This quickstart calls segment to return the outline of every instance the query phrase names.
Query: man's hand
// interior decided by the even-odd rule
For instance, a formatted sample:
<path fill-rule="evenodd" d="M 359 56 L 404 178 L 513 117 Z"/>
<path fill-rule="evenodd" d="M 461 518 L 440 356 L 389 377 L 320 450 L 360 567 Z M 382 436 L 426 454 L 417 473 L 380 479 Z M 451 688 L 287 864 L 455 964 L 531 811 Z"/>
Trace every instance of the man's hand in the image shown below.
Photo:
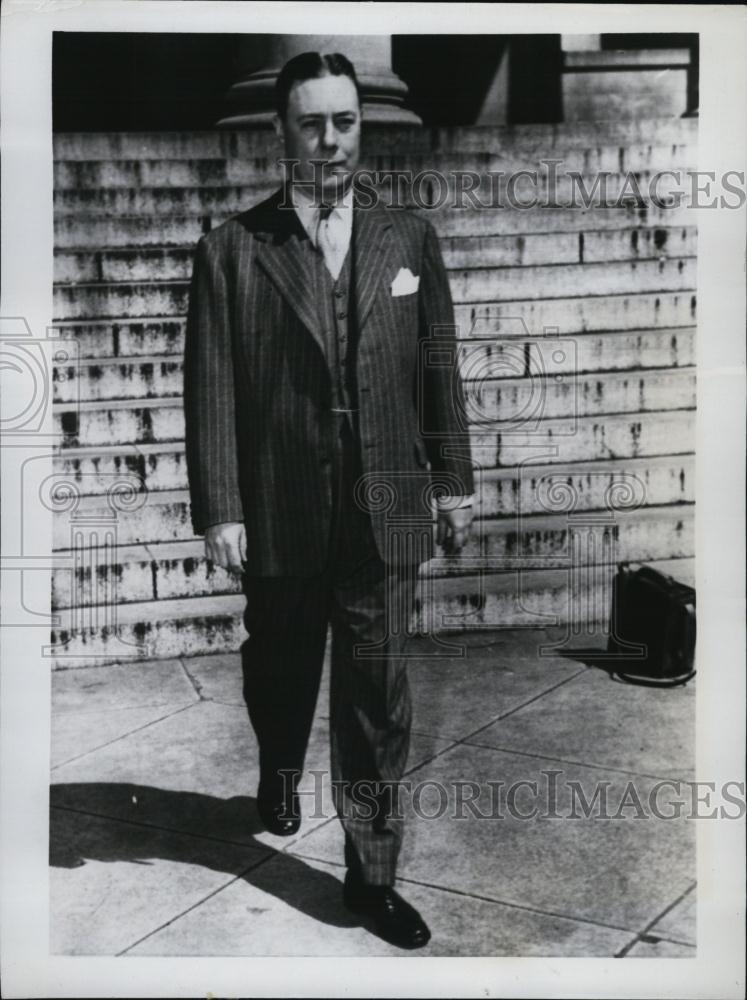
<path fill-rule="evenodd" d="M 242 561 L 246 559 L 246 534 L 243 522 L 226 522 L 209 526 L 205 533 L 205 551 L 207 559 L 231 572 L 239 574 L 243 572 Z"/>
<path fill-rule="evenodd" d="M 453 510 L 439 512 L 437 523 L 437 541 L 444 549 L 447 554 L 454 554 L 460 551 L 467 542 L 473 517 L 473 507 L 464 507 Z"/>

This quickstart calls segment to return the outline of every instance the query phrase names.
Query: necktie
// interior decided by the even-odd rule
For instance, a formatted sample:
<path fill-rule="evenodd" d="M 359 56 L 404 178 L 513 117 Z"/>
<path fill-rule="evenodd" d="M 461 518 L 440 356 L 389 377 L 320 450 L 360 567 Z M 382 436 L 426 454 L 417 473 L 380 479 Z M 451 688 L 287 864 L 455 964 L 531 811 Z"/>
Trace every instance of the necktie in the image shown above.
<path fill-rule="evenodd" d="M 324 205 L 320 207 L 316 233 L 316 245 L 322 253 L 326 265 L 334 280 L 337 280 L 342 267 L 341 251 L 339 235 L 339 230 L 335 223 L 340 219 L 333 206 Z"/>

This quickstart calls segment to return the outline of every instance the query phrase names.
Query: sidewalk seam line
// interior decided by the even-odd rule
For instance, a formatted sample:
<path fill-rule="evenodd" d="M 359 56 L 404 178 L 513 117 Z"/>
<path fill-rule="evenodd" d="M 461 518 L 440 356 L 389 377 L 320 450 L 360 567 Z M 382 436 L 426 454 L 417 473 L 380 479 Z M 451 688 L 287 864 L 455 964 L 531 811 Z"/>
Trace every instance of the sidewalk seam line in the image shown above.
<path fill-rule="evenodd" d="M 290 849 L 300 843 L 305 839 L 336 820 L 338 818 L 336 815 L 327 817 L 320 823 L 312 828 L 307 830 L 291 842 L 278 851 L 278 853 L 286 854 L 290 854 Z"/>
<path fill-rule="evenodd" d="M 492 904 L 521 910 L 553 918 L 592 925 L 607 929 L 625 932 L 635 935 L 636 933 L 632 928 L 603 922 L 586 917 L 572 915 L 540 908 L 483 895 L 402 876 L 397 876 L 397 882 L 415 885 L 441 892 L 444 892 Z M 310 861 L 315 861 L 341 868 L 346 867 L 340 862 L 332 862 L 327 859 L 299 853 L 294 856 Z"/>
<path fill-rule="evenodd" d="M 566 677 L 550 687 L 534 695 L 526 701 L 502 713 L 500 713 L 489 722 L 479 727 L 464 737 L 460 738 L 459 742 L 462 743 L 472 738 L 498 721 L 503 721 L 504 719 L 528 706 L 546 695 L 551 693 L 574 680 L 582 674 L 588 672 L 589 668 L 585 666 L 581 666 L 578 670 Z"/>
<path fill-rule="evenodd" d="M 199 701 L 211 700 L 204 697 L 202 691 L 202 687 L 196 679 L 192 677 L 184 662 L 184 657 L 179 657 L 178 661 L 183 671 L 194 691 Z"/>
<path fill-rule="evenodd" d="M 223 885 L 214 890 L 169 920 L 160 925 L 117 953 L 115 957 L 122 957 L 133 948 L 177 921 L 230 886 L 243 879 L 249 872 L 254 870 L 258 867 L 267 862 L 268 858 L 264 858 L 255 864 L 243 870 Z"/>
<path fill-rule="evenodd" d="M 583 667 L 578 671 L 558 683 L 533 697 L 506 713 L 492 718 L 489 722 L 470 733 L 465 737 L 453 741 L 450 745 L 435 753 L 433 757 L 409 770 L 405 773 L 411 774 L 426 763 L 431 763 L 442 755 L 450 751 L 457 746 L 473 746 L 466 741 L 507 716 L 557 689 L 564 684 L 569 683 L 589 668 Z"/>
<path fill-rule="evenodd" d="M 669 781 L 687 783 L 689 779 L 670 776 L 649 774 L 644 772 L 633 771 L 601 764 L 552 756 L 548 754 L 533 753 L 504 746 L 497 746 L 486 744 L 466 742 L 464 745 L 529 757 L 535 759 L 545 760 L 598 770 L 606 771 L 617 774 L 626 775 L 660 781 Z"/>
<path fill-rule="evenodd" d="M 671 903 L 667 906 L 637 933 L 633 941 L 628 943 L 615 957 L 621 958 L 625 957 L 632 949 L 655 925 L 658 922 L 676 907 L 689 894 L 695 890 L 698 882 L 694 882 Z M 697 949 L 697 945 L 687 945 L 689 947 Z"/>
<path fill-rule="evenodd" d="M 50 768 L 50 773 L 93 754 L 133 735 L 140 732 L 149 727 L 174 716 L 194 706 L 200 702 L 192 702 L 147 723 L 109 741 L 87 751 L 75 757 L 69 759 Z"/>

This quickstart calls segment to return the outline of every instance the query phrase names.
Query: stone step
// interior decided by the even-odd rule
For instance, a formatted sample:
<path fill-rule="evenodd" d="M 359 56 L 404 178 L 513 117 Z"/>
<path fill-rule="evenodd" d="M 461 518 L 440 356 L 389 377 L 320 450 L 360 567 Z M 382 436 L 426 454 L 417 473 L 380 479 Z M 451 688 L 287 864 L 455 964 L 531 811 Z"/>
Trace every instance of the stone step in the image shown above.
<path fill-rule="evenodd" d="M 460 371 L 463 379 L 486 377 L 494 379 L 516 376 L 536 377 L 542 374 L 580 376 L 596 372 L 627 371 L 635 369 L 677 369 L 695 364 L 695 327 L 646 330 L 577 333 L 569 337 L 556 336 L 534 337 L 510 336 L 460 341 Z"/>
<path fill-rule="evenodd" d="M 478 127 L 471 126 L 415 129 L 410 126 L 378 128 L 371 125 L 364 126 L 362 147 L 364 151 L 424 154 L 449 151 L 507 154 L 509 150 L 520 150 L 545 155 L 571 149 L 595 149 L 601 146 L 619 145 L 625 147 L 638 144 L 669 145 L 692 145 L 697 141 L 698 121 L 694 118 L 664 117 L 632 121 L 610 121 Z M 228 158 L 249 159 L 258 156 L 277 156 L 281 145 L 272 131 L 230 130 L 213 130 L 200 132 L 54 133 L 53 138 L 54 160 L 155 160 Z"/>
<path fill-rule="evenodd" d="M 170 543 L 124 546 L 116 548 L 84 547 L 70 555 L 66 566 L 64 556 L 58 557 L 56 566 L 52 572 L 52 609 L 56 610 L 162 600 L 219 593 L 240 593 L 238 578 L 205 561 L 203 542 L 196 541 L 188 543 Z"/>
<path fill-rule="evenodd" d="M 444 239 L 441 244 L 445 264 L 448 269 L 576 264 L 652 259 L 694 257 L 697 249 L 697 231 L 694 226 L 675 229 L 667 228 L 569 233 L 530 234 L 525 236 L 454 237 Z M 54 261 L 55 283 L 99 282 L 138 282 L 156 280 L 187 280 L 191 277 L 194 247 L 152 248 L 133 247 L 118 249 L 82 251 L 56 251 Z"/>
<path fill-rule="evenodd" d="M 188 484 L 183 440 L 154 444 L 96 445 L 58 451 L 54 458 L 55 473 L 71 482 L 84 495 L 105 495 L 115 482 L 122 478 L 139 491 L 160 491 L 186 488 Z"/>
<path fill-rule="evenodd" d="M 682 455 L 600 460 L 545 464 L 533 456 L 517 467 L 498 468 L 477 470 L 475 515 L 486 518 L 497 517 L 514 517 L 519 513 L 539 513 L 543 511 L 563 509 L 570 503 L 574 514 L 607 509 L 611 501 L 627 495 L 642 501 L 644 505 L 659 506 L 695 503 L 695 480 L 694 457 L 691 453 Z"/>
<path fill-rule="evenodd" d="M 459 338 L 494 338 L 557 335 L 567 336 L 588 331 L 659 329 L 691 326 L 696 320 L 696 295 L 694 291 L 681 292 L 631 293 L 517 300 L 454 305 L 455 321 Z"/>
<path fill-rule="evenodd" d="M 661 507 L 674 504 L 692 504 L 695 498 L 694 459 L 692 455 L 620 460 L 548 465 L 530 463 L 518 468 L 478 470 L 476 474 L 475 518 L 509 518 L 554 508 L 553 501 L 563 503 L 571 496 L 574 514 L 607 508 L 610 498 L 628 489 L 647 506 Z M 175 489 L 144 493 L 142 506 L 118 512 L 115 527 L 116 545 L 193 540 L 188 489 Z M 54 516 L 54 550 L 62 552 L 71 548 L 72 533 L 83 517 L 88 524 L 111 522 L 112 510 L 105 497 L 98 495 L 81 496 L 74 510 L 56 510 Z"/>
<path fill-rule="evenodd" d="M 53 405 L 54 431 L 61 436 L 61 445 L 66 448 L 81 446 L 90 447 L 100 445 L 149 443 L 183 441 L 184 437 L 183 405 L 181 396 L 152 399 L 135 399 L 58 403 Z"/>
<path fill-rule="evenodd" d="M 599 562 L 642 561 L 693 556 L 694 505 L 680 505 L 673 508 L 651 508 L 605 514 L 605 523 L 594 523 L 578 515 L 548 514 L 480 522 L 460 557 L 446 556 L 438 548 L 434 559 L 422 566 L 421 575 L 431 577 L 471 575 L 478 571 L 496 573 L 518 568 L 528 570 L 569 566 L 572 537 L 595 535 Z M 76 607 L 164 600 L 242 592 L 239 578 L 206 560 L 203 539 L 188 541 L 165 542 L 110 548 L 87 548 L 70 554 L 67 560 L 59 553 L 52 574 L 52 607 L 54 611 Z"/>
<path fill-rule="evenodd" d="M 643 370 L 583 375 L 544 374 L 529 378 L 491 378 L 492 367 L 490 361 L 470 368 L 469 375 L 481 375 L 476 379 L 465 379 L 465 418 L 472 425 L 501 421 L 504 426 L 510 421 L 520 425 L 538 420 L 541 434 L 545 420 L 575 415 L 580 419 L 609 414 L 657 412 L 695 408 L 696 399 L 695 368 Z"/>
<path fill-rule="evenodd" d="M 551 299 L 562 296 L 570 287 L 578 297 L 615 294 L 622 288 L 641 293 L 663 291 L 683 291 L 696 288 L 696 259 L 691 257 L 660 260 L 626 261 L 607 263 L 571 264 L 537 267 L 473 268 L 450 272 L 450 285 L 454 303 L 469 303 L 523 299 Z"/>
<path fill-rule="evenodd" d="M 653 413 L 610 414 L 590 417 L 546 419 L 534 426 L 530 422 L 517 426 L 496 423 L 491 429 L 471 428 L 470 434 L 473 464 L 481 468 L 514 466 L 534 459 L 561 462 L 581 462 L 609 458 L 623 460 L 645 456 L 687 454 L 693 452 L 695 439 L 695 410 L 673 410 Z"/>
<path fill-rule="evenodd" d="M 53 327 L 54 334 L 62 339 L 72 341 L 75 349 L 73 355 L 77 358 L 96 362 L 121 357 L 125 358 L 182 355 L 184 348 L 184 337 L 185 319 L 181 317 L 151 317 L 132 319 L 123 316 L 105 320 L 79 320 L 57 321 Z"/>
<path fill-rule="evenodd" d="M 471 628 L 492 628 L 542 624 L 548 625 L 568 623 L 577 632 L 569 636 L 569 647 L 590 646 L 605 649 L 606 636 L 595 630 L 596 642 L 585 641 L 592 637 L 581 630 L 589 623 L 608 623 L 614 564 L 607 564 L 592 572 L 575 574 L 566 569 L 525 570 L 517 579 L 516 571 L 475 577 L 449 577 L 433 582 L 433 613 L 428 617 L 437 631 L 461 631 Z M 681 582 L 694 586 L 695 559 L 655 560 L 647 564 Z"/>
<path fill-rule="evenodd" d="M 682 204 L 664 205 L 648 204 L 638 207 L 630 205 L 617 207 L 543 207 L 540 203 L 530 211 L 508 206 L 501 208 L 443 206 L 439 208 L 417 209 L 418 213 L 428 219 L 442 238 L 465 236 L 522 235 L 529 233 L 569 233 L 611 231 L 640 228 L 681 228 L 697 225 L 695 210 L 687 205 L 685 198 Z"/>
<path fill-rule="evenodd" d="M 188 489 L 176 489 L 142 493 L 142 506 L 136 506 L 134 510 L 118 511 L 113 529 L 117 545 L 131 546 L 153 542 L 182 541 L 194 538 L 190 517 L 190 502 Z M 69 551 L 73 546 L 72 537 L 77 528 L 78 518 L 84 518 L 89 525 L 106 524 L 112 520 L 112 509 L 105 496 L 94 494 L 80 497 L 73 511 L 56 509 L 53 519 L 53 551 L 58 552 Z"/>
<path fill-rule="evenodd" d="M 440 550 L 427 572 L 435 576 L 457 576 L 480 569 L 486 572 L 495 572 L 510 568 L 534 569 L 567 564 L 575 544 L 583 537 L 584 545 L 592 535 L 599 547 L 599 564 L 614 563 L 623 560 L 650 562 L 657 559 L 688 558 L 694 555 L 694 505 L 680 505 L 676 507 L 653 507 L 630 511 L 595 512 L 585 518 L 576 513 L 525 515 L 518 519 L 512 518 L 480 522 L 461 556 L 446 556 Z"/>
<path fill-rule="evenodd" d="M 530 209 L 550 205 L 573 209 L 581 206 L 620 207 L 628 203 L 643 207 L 689 190 L 688 165 L 669 161 L 666 172 L 651 170 L 630 173 L 591 173 L 572 176 L 564 173 L 553 178 L 540 171 L 537 177 L 525 176 L 520 180 L 501 171 L 476 173 L 466 176 L 454 171 L 422 173 L 404 172 L 397 178 L 384 174 L 367 185 L 376 188 L 386 205 L 401 208 L 412 206 L 423 209 L 471 206 L 478 208 L 514 206 Z M 54 191 L 54 211 L 57 216 L 74 215 L 78 217 L 159 215 L 230 214 L 244 211 L 276 190 L 280 183 L 280 176 L 274 171 L 252 183 L 220 186 L 145 187 L 80 189 L 66 188 Z"/>
<path fill-rule="evenodd" d="M 111 357 L 81 358 L 76 354 L 77 342 L 63 341 L 72 345 L 72 350 L 63 352 L 71 359 L 58 362 L 53 369 L 53 403 L 65 404 L 89 403 L 105 400 L 135 400 L 181 395 L 183 378 L 183 357 L 181 352 L 161 355 L 146 355 L 127 357 Z"/>
<path fill-rule="evenodd" d="M 433 171 L 482 173 L 503 171 L 508 174 L 522 170 L 532 170 L 540 174 L 551 170 L 557 176 L 571 171 L 587 175 L 597 171 L 638 173 L 670 168 L 672 164 L 697 164 L 697 147 L 680 144 L 655 145 L 639 143 L 628 146 L 610 145 L 584 149 L 570 149 L 561 156 L 554 155 L 550 164 L 545 157 L 538 161 L 533 151 L 511 149 L 500 152 L 480 152 L 455 150 L 414 153 L 395 149 L 382 153 L 370 151 L 361 158 L 360 169 L 369 178 L 373 173 L 408 172 L 412 175 Z M 283 175 L 276 155 L 249 157 L 193 159 L 127 160 L 57 160 L 54 164 L 54 187 L 56 191 L 175 187 L 225 187 L 279 182 Z"/>
<path fill-rule="evenodd" d="M 227 217 L 198 213 L 157 218 L 130 216 L 102 218 L 79 217 L 75 215 L 57 215 L 54 219 L 54 238 L 55 254 L 72 249 L 91 249 L 130 247 L 166 247 L 193 246 L 201 236 Z"/>
<path fill-rule="evenodd" d="M 694 257 L 697 252 L 697 229 L 693 226 L 674 228 L 640 228 L 606 231 L 587 230 L 583 232 L 530 234 L 523 236 L 451 237 L 442 239 L 441 246 L 446 266 L 450 269 L 464 268 L 503 267 L 594 263 L 665 258 L 671 256 L 679 258 Z"/>
<path fill-rule="evenodd" d="M 471 432 L 472 461 L 478 469 L 512 468 L 528 462 L 544 462 L 549 464 L 588 463 L 608 459 L 626 463 L 631 459 L 658 456 L 666 457 L 666 465 L 675 456 L 689 455 L 694 449 L 695 410 L 674 410 L 641 414 L 614 414 L 597 417 L 547 419 L 542 421 L 539 429 L 534 426 L 516 427 L 510 424 L 495 424 L 491 429 L 473 428 Z M 55 456 L 55 472 L 71 481 L 85 496 L 106 493 L 113 481 L 122 476 L 130 477 L 138 489 L 151 491 L 185 489 L 188 484 L 183 441 L 153 443 L 106 444 L 62 449 Z"/>
<path fill-rule="evenodd" d="M 694 363 L 694 328 L 678 330 L 618 332 L 604 334 L 580 334 L 573 338 L 523 338 L 516 340 L 461 342 L 460 371 L 464 380 L 519 379 L 563 376 L 572 377 L 598 372 L 664 368 L 681 369 Z M 75 350 L 65 351 L 73 360 L 55 365 L 53 372 L 53 402 L 58 403 L 85 401 L 160 398 L 168 396 L 181 396 L 183 388 L 183 359 L 181 353 L 113 357 L 77 358 Z"/>
<path fill-rule="evenodd" d="M 242 594 L 230 594 L 194 599 L 137 603 L 116 607 L 116 615 L 102 616 L 99 610 L 62 613 L 58 616 L 59 622 L 51 631 L 49 652 L 55 669 L 67 669 L 111 663 L 237 651 L 246 636 L 242 621 L 245 600 Z"/>
<path fill-rule="evenodd" d="M 449 275 L 452 296 L 456 304 L 493 303 L 558 299 L 571 287 L 575 293 L 574 298 L 589 298 L 619 294 L 620 289 L 630 289 L 630 294 L 691 291 L 696 286 L 696 257 L 530 267 L 478 268 L 451 271 Z M 187 281 L 79 283 L 74 286 L 56 285 L 54 292 L 55 319 L 83 319 L 122 316 L 177 316 L 186 312 L 189 286 Z M 558 320 L 551 325 L 561 327 Z"/>
<path fill-rule="evenodd" d="M 269 195 L 278 188 L 275 181 L 263 185 L 197 189 L 193 187 L 170 188 L 78 190 L 64 190 L 54 193 L 54 212 L 56 216 L 75 215 L 78 219 L 101 216 L 160 216 L 206 214 L 234 214 L 245 210 Z"/>
<path fill-rule="evenodd" d="M 695 368 L 631 370 L 584 375 L 548 373 L 531 377 L 493 378 L 492 373 L 502 367 L 502 360 L 482 359 L 480 363 L 468 367 L 468 378 L 464 381 L 465 407 L 463 417 L 469 424 L 504 423 L 543 425 L 545 420 L 574 414 L 580 418 L 617 414 L 689 409 L 695 406 Z M 55 432 L 63 436 L 63 446 L 170 441 L 183 439 L 184 429 L 180 372 L 173 380 L 174 395 L 162 397 L 135 396 L 125 399 L 97 399 L 80 401 L 75 397 L 53 404 Z M 126 371 L 136 370 L 138 366 L 124 365 Z M 149 384 L 142 382 L 140 388 L 145 394 Z M 154 366 L 142 365 L 147 370 Z"/>
<path fill-rule="evenodd" d="M 181 395 L 183 390 L 183 371 L 182 354 L 173 354 L 109 358 L 80 359 L 71 363 L 59 364 L 53 370 L 53 402 L 58 403 L 71 403 L 105 400 L 137 400 Z"/>
<path fill-rule="evenodd" d="M 614 564 L 610 563 L 584 574 L 572 574 L 564 568 L 518 571 L 436 579 L 421 583 L 413 624 L 433 630 L 461 632 L 476 628 L 486 628 L 569 624 L 568 646 L 591 645 L 605 649 Z M 245 600 L 242 594 L 231 594 L 120 604 L 113 615 L 102 616 L 99 608 L 59 612 L 59 624 L 51 631 L 49 653 L 57 670 L 108 663 L 237 651 L 246 636 L 242 622 Z M 683 558 L 651 561 L 652 566 L 682 582 L 694 584 L 694 559 Z M 600 628 L 591 630 L 592 623 L 599 623 Z"/>
<path fill-rule="evenodd" d="M 694 210 L 685 206 L 659 207 L 653 204 L 642 207 L 570 208 L 537 207 L 530 212 L 508 206 L 500 209 L 471 206 L 411 209 L 429 220 L 441 237 L 497 236 L 504 238 L 531 233 L 567 233 L 615 231 L 622 229 L 679 229 L 695 225 Z M 193 246 L 203 234 L 226 220 L 231 213 L 199 211 L 195 214 L 175 214 L 159 217 L 124 215 L 113 217 L 68 214 L 54 216 L 55 245 L 57 249 L 154 248 Z"/>
<path fill-rule="evenodd" d="M 177 317 L 185 315 L 187 310 L 189 282 L 100 283 L 82 284 L 74 286 L 56 286 L 54 293 L 54 319 L 94 319 L 127 316 L 132 318 L 147 316 Z"/>
<path fill-rule="evenodd" d="M 579 312 L 577 299 L 551 300 L 568 323 L 561 326 L 545 323 L 566 335 L 573 334 L 576 347 L 573 354 L 578 371 L 632 367 L 654 367 L 694 363 L 694 344 L 695 328 L 692 324 L 691 303 L 676 295 L 644 296 L 640 302 L 627 297 L 612 297 L 612 305 L 620 308 L 619 320 L 631 321 L 629 314 L 650 314 L 655 321 L 650 327 L 592 326 L 591 320 L 602 321 L 601 307 L 609 298 L 601 296 L 601 301 L 582 300 L 595 306 Z M 147 317 L 133 320 L 120 317 L 101 321 L 72 320 L 55 322 L 54 334 L 72 342 L 68 356 L 97 363 L 119 358 L 126 359 L 180 356 L 184 348 L 184 318 Z M 509 307 L 505 305 L 497 307 L 459 307 L 459 333 L 467 343 L 471 334 L 477 344 L 488 341 L 481 349 L 496 352 L 505 348 L 513 356 L 524 351 L 524 340 L 541 345 L 546 338 L 542 326 L 523 327 L 515 310 L 513 317 L 505 315 Z M 550 303 L 523 303 L 522 309 L 530 320 L 542 308 L 549 314 Z M 684 322 L 665 327 L 662 314 Z M 586 324 L 585 332 L 572 324 L 574 312 L 578 322 Z"/>

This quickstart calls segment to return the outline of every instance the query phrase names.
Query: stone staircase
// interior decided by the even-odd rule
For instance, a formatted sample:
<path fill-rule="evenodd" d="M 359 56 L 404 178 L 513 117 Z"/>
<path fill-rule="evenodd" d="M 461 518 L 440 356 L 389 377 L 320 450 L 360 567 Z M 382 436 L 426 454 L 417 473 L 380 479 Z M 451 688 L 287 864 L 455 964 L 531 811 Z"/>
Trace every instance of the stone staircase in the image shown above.
<path fill-rule="evenodd" d="M 477 530 L 460 558 L 439 556 L 423 570 L 421 613 L 432 626 L 446 629 L 565 622 L 576 635 L 582 622 L 607 620 L 611 572 L 617 559 L 652 561 L 680 579 L 693 580 L 696 231 L 688 209 L 641 204 L 599 208 L 441 207 L 430 176 L 424 173 L 415 210 L 426 212 L 439 233 L 454 296 L 479 493 Z M 202 540 L 192 537 L 183 444 L 181 352 L 193 247 L 200 235 L 277 187 L 274 140 L 262 133 L 215 132 L 190 134 L 58 134 L 55 139 L 55 328 L 68 343 L 55 371 L 54 417 L 61 441 L 56 458 L 57 479 L 76 493 L 77 503 L 56 512 L 53 605 L 60 620 L 52 635 L 57 667 L 236 649 L 241 640 L 243 599 L 235 579 L 204 560 Z M 574 170 L 590 191 L 597 171 L 609 170 L 608 198 L 615 198 L 632 172 L 644 192 L 656 171 L 694 167 L 697 119 L 664 119 L 560 126 L 372 132 L 366 139 L 364 163 L 376 170 L 494 173 L 537 169 L 540 159 L 558 159 L 557 198 L 568 198 Z M 505 192 L 505 180 L 493 188 L 494 198 Z"/>

